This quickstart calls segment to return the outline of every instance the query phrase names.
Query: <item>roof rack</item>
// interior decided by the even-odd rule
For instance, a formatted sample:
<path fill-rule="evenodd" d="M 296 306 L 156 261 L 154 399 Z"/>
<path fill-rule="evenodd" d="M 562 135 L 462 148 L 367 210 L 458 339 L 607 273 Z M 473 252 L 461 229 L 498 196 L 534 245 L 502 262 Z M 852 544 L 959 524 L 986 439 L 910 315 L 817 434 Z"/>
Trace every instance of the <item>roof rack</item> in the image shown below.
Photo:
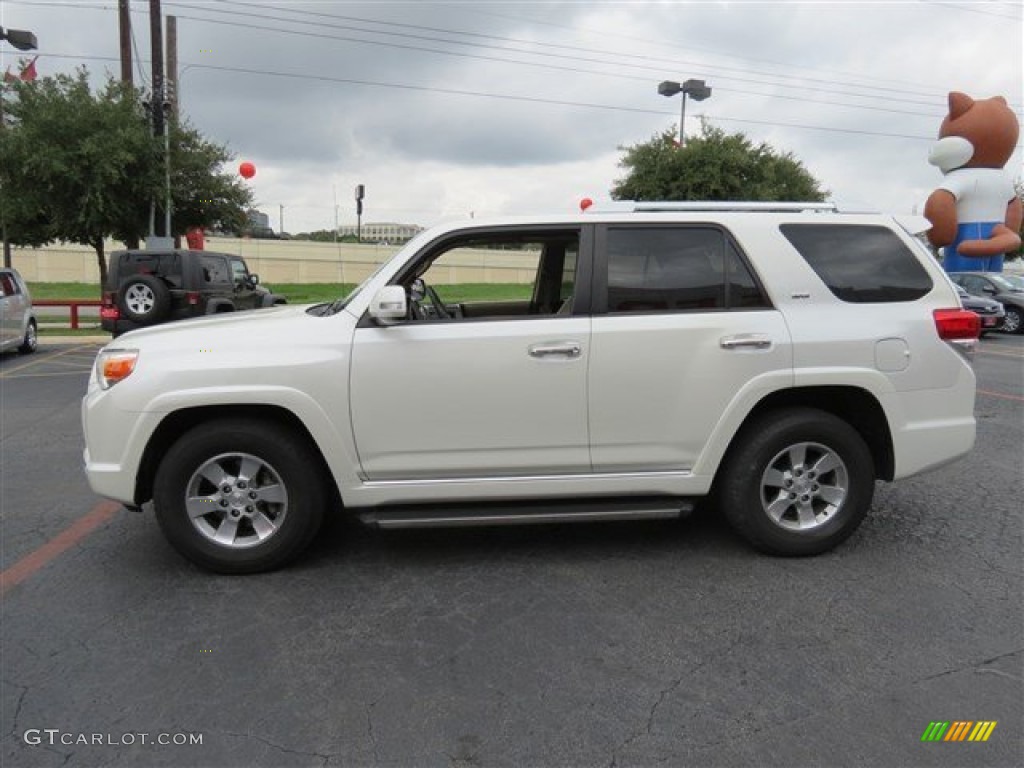
<path fill-rule="evenodd" d="M 586 213 L 635 212 L 720 212 L 737 211 L 760 212 L 800 212 L 807 211 L 830 212 L 840 212 L 839 207 L 834 203 L 800 202 L 770 202 L 736 201 L 710 202 L 704 201 L 613 201 L 604 203 L 597 203 L 586 208 Z"/>

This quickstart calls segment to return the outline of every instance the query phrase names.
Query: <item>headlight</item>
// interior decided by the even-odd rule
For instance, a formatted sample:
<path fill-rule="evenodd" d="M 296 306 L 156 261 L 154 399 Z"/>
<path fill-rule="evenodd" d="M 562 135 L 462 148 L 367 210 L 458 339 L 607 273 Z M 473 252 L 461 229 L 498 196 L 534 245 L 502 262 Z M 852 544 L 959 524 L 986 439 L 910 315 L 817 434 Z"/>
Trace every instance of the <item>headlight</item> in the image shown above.
<path fill-rule="evenodd" d="M 95 366 L 97 379 L 102 389 L 107 389 L 131 375 L 135 368 L 139 354 L 138 350 L 125 349 L 103 350 L 97 357 Z"/>

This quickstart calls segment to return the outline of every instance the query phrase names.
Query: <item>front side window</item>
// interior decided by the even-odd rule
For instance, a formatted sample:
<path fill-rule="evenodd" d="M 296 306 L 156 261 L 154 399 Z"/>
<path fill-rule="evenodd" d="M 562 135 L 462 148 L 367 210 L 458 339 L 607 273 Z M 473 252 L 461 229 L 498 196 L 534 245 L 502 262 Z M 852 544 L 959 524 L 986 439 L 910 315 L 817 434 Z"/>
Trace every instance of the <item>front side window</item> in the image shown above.
<path fill-rule="evenodd" d="M 664 227 L 634 228 L 609 228 L 607 235 L 607 309 L 609 313 L 704 311 L 768 307 L 768 302 L 736 247 L 723 231 L 713 227 Z"/>
<path fill-rule="evenodd" d="M 245 263 L 240 260 L 231 259 L 231 264 L 233 280 L 237 284 L 242 285 L 246 283 L 248 278 L 248 272 Z"/>
<path fill-rule="evenodd" d="M 572 311 L 580 246 L 580 236 L 578 230 L 516 231 L 471 234 L 448 241 L 432 251 L 414 269 L 399 277 L 397 281 L 406 288 L 410 306 L 409 321 L 522 318 L 567 315 Z"/>
<path fill-rule="evenodd" d="M 872 225 L 824 224 L 785 224 L 779 229 L 836 297 L 845 302 L 856 303 L 879 303 L 913 301 L 927 294 L 932 288 L 931 278 L 912 252 L 893 231 L 885 227 Z"/>

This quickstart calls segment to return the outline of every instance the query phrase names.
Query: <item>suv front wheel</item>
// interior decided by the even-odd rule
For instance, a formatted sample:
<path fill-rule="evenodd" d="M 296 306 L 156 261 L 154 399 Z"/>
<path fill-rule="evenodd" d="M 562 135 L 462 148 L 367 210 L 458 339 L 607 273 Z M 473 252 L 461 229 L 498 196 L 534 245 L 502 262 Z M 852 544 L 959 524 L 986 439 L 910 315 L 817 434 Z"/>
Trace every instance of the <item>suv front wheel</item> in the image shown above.
<path fill-rule="evenodd" d="M 832 549 L 852 534 L 860 524 L 871 504 L 875 479 L 874 465 L 870 451 L 860 434 L 846 422 L 826 412 L 808 408 L 796 408 L 768 412 L 746 427 L 737 438 L 720 479 L 719 497 L 722 509 L 731 526 L 755 547 L 770 554 L 795 556 L 818 554 Z"/>
<path fill-rule="evenodd" d="M 325 501 L 321 462 L 305 440 L 287 428 L 276 424 L 225 419 L 200 425 L 185 433 L 168 451 L 158 467 L 154 485 L 154 504 L 159 524 L 174 547 L 192 561 L 208 569 L 224 573 L 249 573 L 274 569 L 290 562 L 308 545 L 320 527 Z"/>

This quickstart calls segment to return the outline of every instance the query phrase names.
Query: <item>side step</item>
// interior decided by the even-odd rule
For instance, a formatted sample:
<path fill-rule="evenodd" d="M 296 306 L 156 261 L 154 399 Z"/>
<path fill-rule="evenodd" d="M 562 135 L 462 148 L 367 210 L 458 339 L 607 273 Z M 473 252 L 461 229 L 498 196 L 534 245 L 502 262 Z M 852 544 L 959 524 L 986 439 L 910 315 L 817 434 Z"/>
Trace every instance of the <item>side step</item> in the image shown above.
<path fill-rule="evenodd" d="M 355 511 L 361 521 L 367 525 L 390 529 L 409 528 L 513 525 L 530 524 L 678 518 L 693 511 L 693 502 L 682 498 L 666 497 L 642 498 L 579 500 L 564 503 L 545 500 L 530 502 L 475 502 L 471 505 L 457 504 L 434 504 L 387 506 Z"/>

